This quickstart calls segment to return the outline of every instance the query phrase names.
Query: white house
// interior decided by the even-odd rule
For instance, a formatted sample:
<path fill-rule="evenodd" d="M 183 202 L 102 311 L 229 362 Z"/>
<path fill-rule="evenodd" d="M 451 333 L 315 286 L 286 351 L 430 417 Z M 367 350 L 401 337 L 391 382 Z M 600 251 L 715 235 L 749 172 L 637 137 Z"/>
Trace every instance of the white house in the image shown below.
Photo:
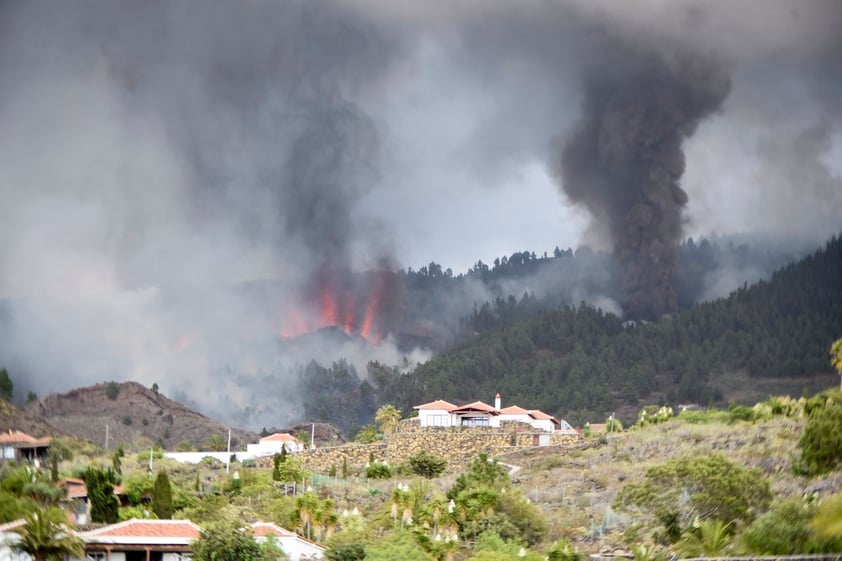
<path fill-rule="evenodd" d="M 460 426 L 477 427 L 499 427 L 499 418 L 500 412 L 493 407 L 480 401 L 475 402 L 454 408 L 450 412 L 456 419 L 456 425 Z"/>
<path fill-rule="evenodd" d="M 211 457 L 224 463 L 228 462 L 231 456 L 235 456 L 237 461 L 244 461 L 273 455 L 280 452 L 284 445 L 288 453 L 295 453 L 303 450 L 305 446 L 293 436 L 286 433 L 276 433 L 262 438 L 257 444 L 248 444 L 246 451 L 208 451 L 186 452 L 164 452 L 165 457 L 184 463 L 197 464 L 207 457 Z"/>
<path fill-rule="evenodd" d="M 252 526 L 255 538 L 259 542 L 264 542 L 269 539 L 273 539 L 275 544 L 282 550 L 290 561 L 301 561 L 315 559 L 322 559 L 326 548 L 319 545 L 281 527 L 273 523 L 265 522 L 255 522 Z"/>
<path fill-rule="evenodd" d="M 290 434 L 286 433 L 275 433 L 261 438 L 257 444 L 248 444 L 246 453 L 248 457 L 258 457 L 271 456 L 277 453 L 280 453 L 282 448 L 286 447 L 287 452 L 294 453 L 304 450 L 303 444 Z"/>
<path fill-rule="evenodd" d="M 418 411 L 419 427 L 453 426 L 498 427 L 502 421 L 523 423 L 531 428 L 550 433 L 554 432 L 577 433 L 566 421 L 558 419 L 539 410 L 528 410 L 515 405 L 503 408 L 501 396 L 498 392 L 495 397 L 495 403 L 493 407 L 480 401 L 460 406 L 456 406 L 444 400 L 439 400 L 413 407 Z"/>
<path fill-rule="evenodd" d="M 431 427 L 440 426 L 447 427 L 456 425 L 455 418 L 450 412 L 458 406 L 446 401 L 440 400 L 412 407 L 418 411 L 419 422 L 421 427 Z"/>
<path fill-rule="evenodd" d="M 85 542 L 85 561 L 188 561 L 191 557 L 191 542 L 199 538 L 201 530 L 199 526 L 188 520 L 166 520 L 132 519 L 76 534 Z"/>

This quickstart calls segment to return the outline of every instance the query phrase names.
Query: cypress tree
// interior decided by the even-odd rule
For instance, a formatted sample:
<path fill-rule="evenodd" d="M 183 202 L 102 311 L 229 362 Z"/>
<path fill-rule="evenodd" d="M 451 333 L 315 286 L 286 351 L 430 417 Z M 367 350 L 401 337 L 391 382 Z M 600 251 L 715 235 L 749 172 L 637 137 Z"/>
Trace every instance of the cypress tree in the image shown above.
<path fill-rule="evenodd" d="M 162 470 L 158 472 L 153 488 L 152 505 L 153 511 L 159 519 L 167 519 L 171 518 L 173 513 L 172 498 L 172 488 L 166 470 Z"/>
<path fill-rule="evenodd" d="M 111 524 L 117 522 L 119 515 L 119 503 L 114 494 L 113 486 L 116 481 L 116 475 L 112 469 L 102 470 L 90 466 L 86 471 L 84 477 L 91 506 L 91 521 L 95 523 L 104 523 Z"/>

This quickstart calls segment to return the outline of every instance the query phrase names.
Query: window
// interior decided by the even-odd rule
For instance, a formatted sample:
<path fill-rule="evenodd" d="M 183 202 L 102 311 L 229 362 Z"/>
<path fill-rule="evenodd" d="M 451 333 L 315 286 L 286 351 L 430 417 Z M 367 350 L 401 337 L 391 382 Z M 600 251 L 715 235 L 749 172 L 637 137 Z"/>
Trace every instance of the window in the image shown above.
<path fill-rule="evenodd" d="M 489 426 L 489 419 L 486 417 L 462 417 L 462 426 L 475 427 L 485 427 Z"/>
<path fill-rule="evenodd" d="M 450 415 L 427 415 L 425 421 L 426 426 L 440 426 L 445 427 L 450 426 Z"/>
<path fill-rule="evenodd" d="M 106 561 L 106 552 L 86 552 L 86 561 Z"/>

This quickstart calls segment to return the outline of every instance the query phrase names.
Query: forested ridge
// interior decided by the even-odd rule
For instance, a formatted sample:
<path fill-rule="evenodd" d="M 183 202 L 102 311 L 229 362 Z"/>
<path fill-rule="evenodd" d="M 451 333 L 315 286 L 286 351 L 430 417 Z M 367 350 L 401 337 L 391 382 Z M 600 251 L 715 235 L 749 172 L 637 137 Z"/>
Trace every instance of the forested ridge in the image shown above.
<path fill-rule="evenodd" d="M 661 397 L 668 401 L 707 403 L 722 396 L 708 381 L 712 373 L 742 369 L 754 377 L 807 376 L 830 370 L 827 353 L 831 341 L 842 332 L 842 241 L 835 236 L 825 247 L 797 263 L 779 270 L 770 280 L 743 287 L 726 298 L 698 305 L 655 324 L 624 324 L 620 318 L 584 304 L 535 313 L 531 298 L 499 300 L 489 313 L 492 321 L 481 321 L 479 311 L 467 321 L 478 330 L 478 334 L 408 373 L 390 378 L 378 389 L 379 402 L 395 402 L 407 412 L 414 405 L 442 397 L 455 402 L 478 399 L 490 400 L 499 390 L 508 401 L 575 418 L 583 414 L 602 414 L 621 402 L 636 403 L 656 390 L 657 378 L 667 376 L 675 383 L 674 390 Z M 520 308 L 529 309 L 529 317 L 497 329 L 493 319 L 517 315 Z"/>

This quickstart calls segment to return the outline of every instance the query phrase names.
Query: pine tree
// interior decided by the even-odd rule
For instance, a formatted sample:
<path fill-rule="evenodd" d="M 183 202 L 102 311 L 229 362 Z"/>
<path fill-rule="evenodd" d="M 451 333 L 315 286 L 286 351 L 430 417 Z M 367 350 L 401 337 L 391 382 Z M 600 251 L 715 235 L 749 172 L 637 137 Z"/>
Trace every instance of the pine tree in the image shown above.
<path fill-rule="evenodd" d="M 6 369 L 0 369 L 0 397 L 8 401 L 11 401 L 13 396 L 13 383 L 10 378 Z"/>
<path fill-rule="evenodd" d="M 173 513 L 172 498 L 172 490 L 169 478 L 167 474 L 166 470 L 159 471 L 155 481 L 153 489 L 152 504 L 153 511 L 159 519 L 167 519 L 171 518 Z"/>

